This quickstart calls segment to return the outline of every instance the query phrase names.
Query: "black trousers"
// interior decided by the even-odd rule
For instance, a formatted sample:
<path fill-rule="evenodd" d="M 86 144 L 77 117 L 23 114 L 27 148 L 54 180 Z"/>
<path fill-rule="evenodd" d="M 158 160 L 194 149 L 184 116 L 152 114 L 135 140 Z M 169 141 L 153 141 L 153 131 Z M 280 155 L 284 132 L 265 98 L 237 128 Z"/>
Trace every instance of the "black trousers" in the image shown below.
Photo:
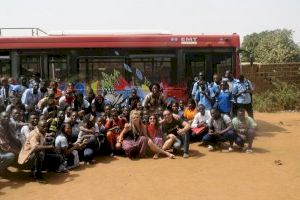
<path fill-rule="evenodd" d="M 247 104 L 243 104 L 235 103 L 237 104 L 233 104 L 233 110 L 232 108 L 233 112 L 233 117 L 236 117 L 237 115 L 237 110 L 241 108 L 243 108 L 247 111 L 248 115 L 249 116 L 253 119 L 254 119 L 253 110 L 252 103 Z"/>

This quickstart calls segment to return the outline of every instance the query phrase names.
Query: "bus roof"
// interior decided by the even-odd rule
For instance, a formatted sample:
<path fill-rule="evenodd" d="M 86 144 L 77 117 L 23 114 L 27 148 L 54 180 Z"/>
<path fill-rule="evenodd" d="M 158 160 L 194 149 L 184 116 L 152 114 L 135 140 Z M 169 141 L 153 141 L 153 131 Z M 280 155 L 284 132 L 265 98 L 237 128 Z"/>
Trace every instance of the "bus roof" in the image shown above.
<path fill-rule="evenodd" d="M 163 33 L 135 33 L 137 34 L 129 33 L 127 34 L 94 34 L 86 35 L 88 34 L 62 35 L 32 36 L 28 37 L 17 36 L 13 37 L 8 37 L 4 36 L 0 37 L 0 49 L 25 49 L 70 48 L 169 48 L 200 47 L 207 48 L 211 47 L 230 48 L 238 48 L 240 45 L 239 35 L 235 34 L 229 35 L 180 35 Z"/>

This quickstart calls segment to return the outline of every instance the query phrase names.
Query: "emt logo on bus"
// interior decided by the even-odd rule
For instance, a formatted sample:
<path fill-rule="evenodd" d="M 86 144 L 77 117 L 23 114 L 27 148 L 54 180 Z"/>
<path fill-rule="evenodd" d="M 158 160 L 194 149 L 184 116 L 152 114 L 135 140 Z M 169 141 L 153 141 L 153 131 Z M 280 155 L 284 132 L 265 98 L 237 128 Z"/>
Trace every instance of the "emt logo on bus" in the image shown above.
<path fill-rule="evenodd" d="M 197 44 L 197 37 L 181 37 L 181 44 L 187 44 L 189 45 L 193 44 Z"/>

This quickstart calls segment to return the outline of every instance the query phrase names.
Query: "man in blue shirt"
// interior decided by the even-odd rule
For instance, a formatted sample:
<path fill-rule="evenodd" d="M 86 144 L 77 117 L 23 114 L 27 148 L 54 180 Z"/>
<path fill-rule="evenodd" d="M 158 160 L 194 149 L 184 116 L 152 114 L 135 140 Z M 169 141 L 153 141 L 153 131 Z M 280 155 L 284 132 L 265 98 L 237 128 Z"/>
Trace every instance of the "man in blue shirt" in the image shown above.
<path fill-rule="evenodd" d="M 220 85 L 220 90 L 219 94 L 215 97 L 216 99 L 216 106 L 218 110 L 219 110 L 221 114 L 225 114 L 229 115 L 231 114 L 232 104 L 232 95 L 228 88 L 228 85 L 226 81 L 222 81 Z"/>
<path fill-rule="evenodd" d="M 193 84 L 193 86 L 191 94 L 193 99 L 195 100 L 195 97 L 198 90 L 199 92 L 200 87 L 199 89 L 200 81 L 204 81 L 205 83 L 205 85 L 208 89 L 208 84 L 206 83 L 204 74 L 203 72 L 199 72 L 199 76 L 197 81 Z"/>
<path fill-rule="evenodd" d="M 252 98 L 253 87 L 250 81 L 245 79 L 243 74 L 238 77 L 238 80 L 234 83 L 232 93 L 234 95 L 235 99 L 235 104 L 233 112 L 233 116 L 236 116 L 237 114 L 237 110 L 240 108 L 244 108 L 247 112 L 249 116 L 253 118 Z"/>
<path fill-rule="evenodd" d="M 212 92 L 211 88 L 208 88 L 206 84 L 205 80 L 200 80 L 199 83 L 199 88 L 196 92 L 195 96 L 195 100 L 197 103 L 197 105 L 202 104 L 204 105 L 206 110 L 210 110 L 212 108 L 212 104 L 214 96 L 213 92 Z"/>
<path fill-rule="evenodd" d="M 22 96 L 21 101 L 27 111 L 31 111 L 35 110 L 36 107 L 38 103 L 41 99 L 42 98 L 42 94 L 39 89 L 39 85 L 36 81 L 33 85 L 33 88 L 30 88 L 26 89 Z"/>

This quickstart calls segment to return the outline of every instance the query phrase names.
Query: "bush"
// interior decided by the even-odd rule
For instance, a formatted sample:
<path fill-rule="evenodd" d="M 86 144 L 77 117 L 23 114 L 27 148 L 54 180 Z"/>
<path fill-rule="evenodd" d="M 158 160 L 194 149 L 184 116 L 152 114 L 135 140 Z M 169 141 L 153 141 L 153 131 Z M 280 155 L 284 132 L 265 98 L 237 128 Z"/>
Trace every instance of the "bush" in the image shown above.
<path fill-rule="evenodd" d="M 292 84 L 280 81 L 274 81 L 273 83 L 272 81 L 273 88 L 265 92 L 253 95 L 253 105 L 255 110 L 262 112 L 271 112 L 287 110 L 300 110 L 300 86 L 295 84 Z"/>

